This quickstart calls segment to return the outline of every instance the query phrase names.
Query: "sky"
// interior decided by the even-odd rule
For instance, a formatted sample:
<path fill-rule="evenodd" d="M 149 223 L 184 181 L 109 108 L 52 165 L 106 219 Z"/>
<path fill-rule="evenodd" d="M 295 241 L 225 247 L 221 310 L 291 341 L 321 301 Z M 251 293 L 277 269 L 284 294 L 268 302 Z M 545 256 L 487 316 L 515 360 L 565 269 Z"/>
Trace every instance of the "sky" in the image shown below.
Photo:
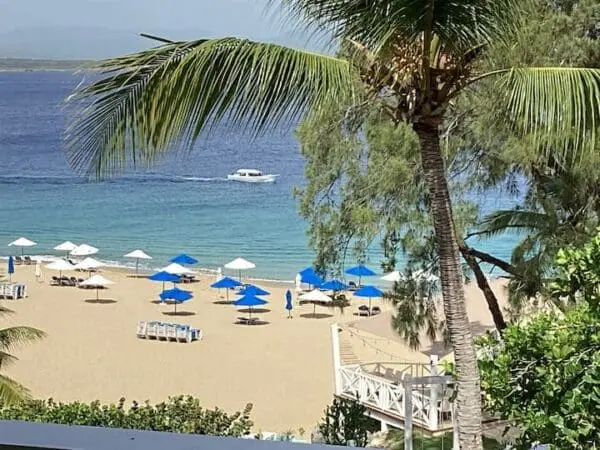
<path fill-rule="evenodd" d="M 271 40 L 301 47 L 307 40 L 273 8 L 267 8 L 268 0 L 0 0 L 0 56 L 45 57 L 104 57 L 139 49 L 149 44 L 135 35 L 140 32 L 161 34 L 174 39 L 188 39 L 196 37 L 241 36 L 253 39 Z"/>

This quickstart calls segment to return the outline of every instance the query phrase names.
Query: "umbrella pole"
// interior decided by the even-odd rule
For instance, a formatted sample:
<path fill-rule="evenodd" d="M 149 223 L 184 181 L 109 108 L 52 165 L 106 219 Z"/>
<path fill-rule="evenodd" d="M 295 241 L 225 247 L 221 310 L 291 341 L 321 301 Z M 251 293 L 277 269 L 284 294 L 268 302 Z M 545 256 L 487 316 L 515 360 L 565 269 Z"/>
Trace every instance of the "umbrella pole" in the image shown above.
<path fill-rule="evenodd" d="M 227 302 L 229 302 L 228 291 L 229 293 L 229 288 L 226 288 L 226 298 Z"/>
<path fill-rule="evenodd" d="M 316 304 L 317 303 L 313 302 L 313 315 L 317 314 L 316 313 Z"/>
<path fill-rule="evenodd" d="M 371 314 L 371 300 L 372 300 L 370 296 L 369 298 L 369 317 Z"/>
<path fill-rule="evenodd" d="M 250 306 L 249 309 L 249 319 L 253 318 L 252 317 L 252 306 Z"/>
<path fill-rule="evenodd" d="M 96 302 L 100 301 L 99 300 L 99 289 L 98 287 L 96 288 L 97 294 Z"/>
<path fill-rule="evenodd" d="M 136 276 L 138 275 L 139 259 L 140 258 L 136 258 Z"/>

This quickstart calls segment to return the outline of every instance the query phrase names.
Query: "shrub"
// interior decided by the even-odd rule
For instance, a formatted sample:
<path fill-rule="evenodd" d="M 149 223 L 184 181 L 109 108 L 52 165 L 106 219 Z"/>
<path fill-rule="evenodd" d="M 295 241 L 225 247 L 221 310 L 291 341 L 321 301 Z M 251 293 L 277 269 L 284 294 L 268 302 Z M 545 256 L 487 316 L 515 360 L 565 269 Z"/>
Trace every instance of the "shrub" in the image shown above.
<path fill-rule="evenodd" d="M 247 404 L 243 411 L 230 414 L 217 408 L 211 410 L 202 408 L 198 399 L 188 396 L 171 397 L 165 402 L 153 405 L 148 402 L 141 404 L 134 401 L 129 408 L 125 408 L 125 399 L 121 398 L 117 404 L 108 405 L 95 401 L 88 404 L 79 402 L 65 403 L 58 403 L 53 400 L 29 400 L 15 405 L 5 406 L 0 409 L 0 420 L 19 420 L 70 425 L 81 425 L 156 431 L 238 437 L 249 433 L 253 423 L 248 419 L 253 405 Z"/>
<path fill-rule="evenodd" d="M 325 415 L 318 427 L 323 439 L 326 444 L 335 445 L 345 445 L 352 444 L 357 447 L 363 447 L 367 446 L 368 432 L 379 428 L 377 424 L 371 418 L 366 415 L 366 408 L 358 402 L 353 400 L 334 398 L 333 403 L 325 409 Z"/>

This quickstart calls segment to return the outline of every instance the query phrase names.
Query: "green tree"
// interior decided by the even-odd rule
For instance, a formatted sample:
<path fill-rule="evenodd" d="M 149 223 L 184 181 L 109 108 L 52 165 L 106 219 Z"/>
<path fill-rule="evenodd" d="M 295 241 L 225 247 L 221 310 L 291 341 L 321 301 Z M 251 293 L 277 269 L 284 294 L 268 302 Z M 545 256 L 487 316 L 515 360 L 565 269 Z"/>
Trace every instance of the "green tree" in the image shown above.
<path fill-rule="evenodd" d="M 598 287 L 600 280 L 600 233 L 582 247 L 572 247 L 560 251 L 556 263 L 556 279 L 549 287 L 556 305 L 565 313 L 557 311 L 541 314 L 524 323 L 512 325 L 505 332 L 501 342 L 490 336 L 482 338 L 480 344 L 482 357 L 480 364 L 487 408 L 516 424 L 520 434 L 518 448 L 529 449 L 534 442 L 552 444 L 558 448 L 584 449 L 595 448 L 600 440 L 600 417 L 597 412 L 600 408 L 600 294 Z"/>
<path fill-rule="evenodd" d="M 363 84 L 369 87 L 368 102 L 379 98 L 394 123 L 408 122 L 417 134 L 438 253 L 445 316 L 457 363 L 459 440 L 463 449 L 481 448 L 481 405 L 477 364 L 466 311 L 458 243 L 455 235 L 451 201 L 440 144 L 440 126 L 450 104 L 467 88 L 475 87 L 477 82 L 494 77 L 506 92 L 502 105 L 511 113 L 502 119 L 518 130 L 533 134 L 537 142 L 560 149 L 573 141 L 577 150 L 587 149 L 595 138 L 598 110 L 596 99 L 600 94 L 597 69 L 503 67 L 491 72 L 481 72 L 477 65 L 481 53 L 491 44 L 514 35 L 522 19 L 523 3 L 516 0 L 423 1 L 395 0 L 285 0 L 281 3 L 299 20 L 329 31 L 335 38 L 355 44 L 356 54 L 352 61 L 284 47 L 233 38 L 170 42 L 151 50 L 102 62 L 98 67 L 110 72 L 106 77 L 80 89 L 74 98 L 84 101 L 84 109 L 66 133 L 70 164 L 89 174 L 103 176 L 121 171 L 128 162 L 150 163 L 176 144 L 190 144 L 215 123 L 225 121 L 260 131 L 289 119 L 295 119 L 347 94 L 355 84 L 357 71 Z"/>
<path fill-rule="evenodd" d="M 202 409 L 199 400 L 190 396 L 177 396 L 169 398 L 164 402 L 153 405 L 148 402 L 141 404 L 135 401 L 127 408 L 124 397 L 116 404 L 101 404 L 98 400 L 88 404 L 79 402 L 63 403 L 52 400 L 29 400 L 13 405 L 3 404 L 0 410 L 0 420 L 19 420 L 70 425 L 109 427 L 129 429 L 239 437 L 249 434 L 253 424 L 249 417 L 252 407 L 249 403 L 243 410 L 230 414 L 218 408 L 212 409 Z"/>
<path fill-rule="evenodd" d="M 11 327 L 0 329 L 0 371 L 16 361 L 16 357 L 9 353 L 16 347 L 22 344 L 36 341 L 44 337 L 45 333 L 34 328 L 28 327 Z M 29 391 L 22 385 L 4 374 L 0 373 L 0 402 L 9 405 L 15 404 L 30 398 Z M 0 307 L 0 315 L 4 315 L 13 313 L 13 311 L 4 307 Z"/>

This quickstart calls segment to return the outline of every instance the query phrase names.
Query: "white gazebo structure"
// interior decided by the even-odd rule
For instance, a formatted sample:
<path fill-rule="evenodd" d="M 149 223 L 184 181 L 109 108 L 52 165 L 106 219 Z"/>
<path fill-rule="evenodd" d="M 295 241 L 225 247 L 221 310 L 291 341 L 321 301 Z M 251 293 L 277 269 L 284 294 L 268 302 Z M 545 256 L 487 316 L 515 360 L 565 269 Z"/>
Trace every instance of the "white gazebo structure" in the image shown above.
<path fill-rule="evenodd" d="M 100 301 L 99 300 L 99 288 L 105 288 L 109 285 L 114 284 L 114 282 L 105 278 L 100 275 L 95 275 L 80 283 L 79 282 L 79 287 L 86 288 L 96 288 L 96 302 Z"/>
<path fill-rule="evenodd" d="M 255 268 L 256 266 L 255 264 L 241 257 L 238 257 L 223 266 L 227 269 L 233 270 L 237 270 L 238 272 L 240 283 L 241 281 L 241 270 L 247 270 Z"/>
<path fill-rule="evenodd" d="M 140 249 L 137 249 L 124 255 L 124 257 L 128 258 L 132 258 L 136 259 L 136 276 L 138 275 L 139 267 L 139 260 L 141 259 L 148 260 L 152 259 L 152 257 L 144 252 L 144 251 Z"/>
<path fill-rule="evenodd" d="M 9 246 L 21 247 L 21 256 L 23 256 L 25 247 L 31 247 L 37 245 L 37 243 L 30 240 L 24 237 L 20 237 L 7 245 Z"/>
<path fill-rule="evenodd" d="M 87 244 L 81 244 L 70 251 L 70 255 L 75 256 L 89 256 L 98 253 L 99 249 L 94 247 Z"/>
<path fill-rule="evenodd" d="M 53 270 L 59 271 L 59 277 L 62 277 L 62 272 L 65 271 L 70 271 L 75 269 L 75 266 L 69 263 L 69 262 L 62 259 L 59 259 L 47 265 L 46 264 L 46 268 Z"/>
<path fill-rule="evenodd" d="M 332 303 L 333 299 L 318 289 L 315 289 L 311 291 L 306 293 L 299 296 L 299 302 L 309 302 L 313 304 L 313 314 L 315 314 L 316 308 L 316 303 Z"/>

